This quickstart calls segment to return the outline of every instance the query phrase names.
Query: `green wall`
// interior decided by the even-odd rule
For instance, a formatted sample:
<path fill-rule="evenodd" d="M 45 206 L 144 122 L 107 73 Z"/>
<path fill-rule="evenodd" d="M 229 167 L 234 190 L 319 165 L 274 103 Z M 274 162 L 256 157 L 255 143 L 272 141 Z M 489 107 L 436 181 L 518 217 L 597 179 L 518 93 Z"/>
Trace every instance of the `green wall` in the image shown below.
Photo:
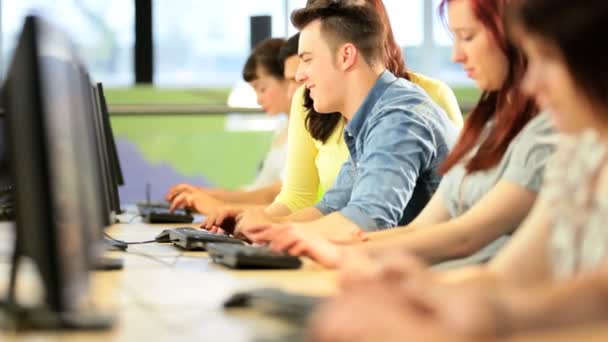
<path fill-rule="evenodd" d="M 273 132 L 226 132 L 225 125 L 227 116 L 222 114 L 193 116 L 167 114 L 163 116 L 123 116 L 117 115 L 112 117 L 112 124 L 116 138 L 126 138 L 137 146 L 147 161 L 154 163 L 165 161 L 169 163 L 179 172 L 187 176 L 202 175 L 213 183 L 223 187 L 235 187 L 247 184 L 252 181 L 266 152 L 270 146 Z M 225 104 L 228 94 L 228 89 L 161 89 L 150 87 L 134 87 L 119 89 L 106 89 L 106 96 L 109 104 Z M 472 88 L 455 88 L 454 90 L 461 104 L 474 103 L 479 95 L 479 91 Z"/>

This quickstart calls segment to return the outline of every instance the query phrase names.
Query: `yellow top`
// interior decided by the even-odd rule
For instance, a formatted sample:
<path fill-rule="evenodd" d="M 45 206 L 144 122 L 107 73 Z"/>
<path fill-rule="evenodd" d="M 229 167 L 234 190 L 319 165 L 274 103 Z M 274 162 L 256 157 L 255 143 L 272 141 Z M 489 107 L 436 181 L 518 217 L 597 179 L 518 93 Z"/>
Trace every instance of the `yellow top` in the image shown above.
<path fill-rule="evenodd" d="M 348 159 L 349 153 L 343 137 L 343 132 L 345 125 L 345 120 L 341 120 L 325 144 L 314 139 L 306 129 L 305 120 L 307 112 L 304 106 L 304 85 L 294 93 L 290 114 L 288 135 L 287 170 L 280 194 L 276 197 L 275 202 L 285 205 L 291 212 L 315 205 L 326 190 L 332 187 L 343 163 Z M 419 74 L 411 73 L 412 82 L 424 89 L 428 94 L 441 108 L 445 110 L 451 121 L 458 127 L 462 127 L 463 123 L 462 115 L 454 93 L 445 83 Z"/>

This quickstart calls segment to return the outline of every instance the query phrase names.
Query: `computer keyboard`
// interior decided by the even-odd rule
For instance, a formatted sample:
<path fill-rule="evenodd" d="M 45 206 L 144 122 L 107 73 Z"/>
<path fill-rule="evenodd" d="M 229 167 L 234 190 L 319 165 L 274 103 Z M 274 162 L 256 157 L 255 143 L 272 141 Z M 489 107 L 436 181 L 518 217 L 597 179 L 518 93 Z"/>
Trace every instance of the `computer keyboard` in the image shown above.
<path fill-rule="evenodd" d="M 144 222 L 149 223 L 189 223 L 193 222 L 194 218 L 190 213 L 183 210 L 176 210 L 172 212 L 167 209 L 150 209 L 143 217 Z"/>
<path fill-rule="evenodd" d="M 157 202 L 141 201 L 136 203 L 139 213 L 143 216 L 147 215 L 150 211 L 154 211 L 159 209 L 162 210 L 167 210 L 167 212 L 171 205 L 167 202 Z"/>
<path fill-rule="evenodd" d="M 187 250 L 205 250 L 208 243 L 215 242 L 219 242 L 229 244 L 243 244 L 244 242 L 240 240 L 224 234 L 211 233 L 205 230 L 188 227 L 169 229 L 162 232 L 155 238 L 160 242 L 172 242 L 177 246 Z M 168 235 L 168 241 L 164 238 Z"/>
<path fill-rule="evenodd" d="M 265 247 L 260 246 L 240 245 L 217 243 L 209 243 L 206 247 L 213 261 L 227 266 L 233 268 L 268 269 L 293 269 L 301 267 L 302 264 L 299 258 L 283 253 L 276 253 Z"/>
<path fill-rule="evenodd" d="M 235 308 L 249 308 L 259 310 L 266 314 L 274 315 L 280 318 L 291 321 L 299 325 L 303 325 L 316 307 L 323 301 L 323 297 L 312 296 L 292 293 L 276 288 L 260 288 L 236 292 L 224 302 L 224 308 L 228 309 Z"/>

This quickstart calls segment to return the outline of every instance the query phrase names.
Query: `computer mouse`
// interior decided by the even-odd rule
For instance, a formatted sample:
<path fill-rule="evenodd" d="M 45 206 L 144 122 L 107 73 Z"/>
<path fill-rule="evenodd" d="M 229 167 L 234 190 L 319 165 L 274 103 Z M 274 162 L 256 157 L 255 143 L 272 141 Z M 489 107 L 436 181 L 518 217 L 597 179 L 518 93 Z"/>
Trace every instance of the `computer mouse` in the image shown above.
<path fill-rule="evenodd" d="M 167 243 L 171 242 L 170 233 L 171 229 L 165 229 L 155 237 L 156 242 L 161 243 Z"/>

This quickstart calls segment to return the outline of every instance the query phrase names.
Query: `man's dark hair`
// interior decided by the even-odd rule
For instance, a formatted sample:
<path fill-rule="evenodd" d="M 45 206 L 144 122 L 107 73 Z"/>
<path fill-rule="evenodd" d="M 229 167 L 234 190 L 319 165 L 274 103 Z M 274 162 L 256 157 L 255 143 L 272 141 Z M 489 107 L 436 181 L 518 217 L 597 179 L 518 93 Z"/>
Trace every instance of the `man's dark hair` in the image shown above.
<path fill-rule="evenodd" d="M 278 59 L 280 50 L 285 43 L 285 39 L 275 38 L 270 38 L 259 43 L 254 49 L 248 58 L 244 66 L 242 73 L 243 79 L 247 82 L 251 82 L 255 80 L 259 77 L 258 72 L 258 67 L 262 67 L 266 72 L 277 79 L 282 80 L 284 77 L 284 63 Z"/>
<path fill-rule="evenodd" d="M 299 33 L 296 33 L 296 34 L 290 37 L 281 48 L 279 52 L 278 58 L 280 62 L 284 64 L 287 59 L 298 54 Z"/>
<path fill-rule="evenodd" d="M 330 47 L 336 50 L 339 44 L 349 42 L 354 44 L 369 65 L 379 61 L 383 62 L 385 58 L 385 26 L 377 10 L 368 1 L 344 0 L 308 0 L 305 8 L 292 12 L 291 20 L 295 27 L 300 30 L 315 20 L 320 20 L 322 32 L 327 35 L 327 41 Z M 304 106 L 308 112 L 305 121 L 306 127 L 312 137 L 325 143 L 331 135 L 338 124 L 343 119 L 341 113 L 319 113 L 314 110 L 314 105 L 308 88 L 304 94 Z"/>
<path fill-rule="evenodd" d="M 292 12 L 291 19 L 294 26 L 300 30 L 318 19 L 321 23 L 321 30 L 331 48 L 335 51 L 340 44 L 351 43 L 358 49 L 366 62 L 371 65 L 377 62 L 383 62 L 384 56 L 384 26 L 378 13 L 374 7 L 365 2 L 349 0 L 316 0 L 305 7 Z"/>

